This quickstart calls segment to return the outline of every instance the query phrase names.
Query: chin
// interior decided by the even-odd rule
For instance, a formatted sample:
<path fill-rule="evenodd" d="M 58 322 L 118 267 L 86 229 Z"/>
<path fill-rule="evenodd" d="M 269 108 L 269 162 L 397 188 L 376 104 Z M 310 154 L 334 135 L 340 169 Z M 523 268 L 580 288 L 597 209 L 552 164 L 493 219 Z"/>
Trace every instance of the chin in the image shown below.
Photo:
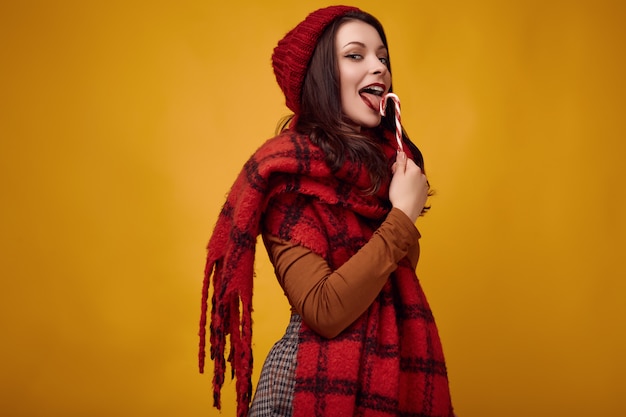
<path fill-rule="evenodd" d="M 381 122 L 381 118 L 379 117 L 363 117 L 359 118 L 353 118 L 349 119 L 351 123 L 352 124 L 359 127 L 368 128 L 372 128 L 378 126 Z"/>
<path fill-rule="evenodd" d="M 359 124 L 363 127 L 366 128 L 373 128 L 379 126 L 381 122 L 381 118 L 379 117 L 377 118 L 370 118 L 362 120 Z"/>

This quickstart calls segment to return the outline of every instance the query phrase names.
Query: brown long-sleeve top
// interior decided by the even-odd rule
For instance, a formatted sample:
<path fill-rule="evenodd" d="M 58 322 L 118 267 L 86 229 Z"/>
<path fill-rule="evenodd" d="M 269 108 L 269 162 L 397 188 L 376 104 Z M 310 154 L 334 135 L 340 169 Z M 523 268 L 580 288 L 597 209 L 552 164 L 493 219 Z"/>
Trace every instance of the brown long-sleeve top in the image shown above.
<path fill-rule="evenodd" d="M 389 276 L 396 268 L 398 263 L 406 255 L 415 269 L 419 256 L 419 232 L 409 217 L 400 210 L 394 208 L 389 213 L 386 219 L 364 246 L 344 264 L 333 272 L 324 259 L 307 248 L 282 240 L 272 235 L 264 234 L 263 239 L 279 282 L 292 307 L 292 311 L 300 315 L 307 325 L 324 337 L 333 338 L 355 321 L 372 303 L 383 287 Z"/>

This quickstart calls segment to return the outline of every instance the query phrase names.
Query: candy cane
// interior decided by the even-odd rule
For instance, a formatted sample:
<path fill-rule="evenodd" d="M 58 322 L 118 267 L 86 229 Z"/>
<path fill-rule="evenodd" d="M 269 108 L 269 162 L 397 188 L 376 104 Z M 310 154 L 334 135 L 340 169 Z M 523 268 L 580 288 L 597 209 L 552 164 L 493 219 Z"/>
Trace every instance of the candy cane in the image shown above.
<path fill-rule="evenodd" d="M 401 119 L 400 110 L 400 101 L 397 95 L 393 93 L 387 93 L 382 99 L 380 103 L 380 112 L 381 116 L 385 116 L 385 112 L 387 104 L 388 99 L 390 99 L 394 102 L 395 106 L 395 116 L 396 134 L 396 138 L 398 145 L 398 150 L 403 152 L 402 135 Z"/>

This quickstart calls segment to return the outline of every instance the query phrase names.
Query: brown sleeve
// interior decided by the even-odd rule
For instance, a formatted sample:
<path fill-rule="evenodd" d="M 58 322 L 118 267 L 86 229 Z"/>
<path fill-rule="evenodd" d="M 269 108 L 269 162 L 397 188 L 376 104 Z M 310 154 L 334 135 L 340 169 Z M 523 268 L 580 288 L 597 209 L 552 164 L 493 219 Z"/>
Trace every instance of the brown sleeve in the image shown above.
<path fill-rule="evenodd" d="M 416 263 L 419 252 L 419 232 L 409 218 L 400 210 L 392 209 L 383 224 L 377 229 L 372 237 L 362 248 L 337 270 L 332 271 L 324 259 L 306 248 L 281 240 L 274 236 L 268 235 L 263 236 L 266 247 L 280 284 L 294 309 L 312 329 L 327 338 L 335 337 L 353 322 L 370 306 L 401 259 L 408 255 L 412 263 Z"/>

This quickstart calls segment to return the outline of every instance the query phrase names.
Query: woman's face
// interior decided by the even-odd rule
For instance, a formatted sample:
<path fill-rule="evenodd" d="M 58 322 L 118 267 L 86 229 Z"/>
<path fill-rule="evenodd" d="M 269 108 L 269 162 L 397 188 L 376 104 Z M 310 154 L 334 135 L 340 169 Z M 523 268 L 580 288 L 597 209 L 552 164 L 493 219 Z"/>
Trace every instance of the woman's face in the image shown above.
<path fill-rule="evenodd" d="M 380 124 L 381 119 L 379 108 L 382 95 L 389 91 L 391 84 L 391 75 L 387 67 L 388 52 L 375 28 L 367 23 L 357 20 L 351 20 L 340 26 L 336 34 L 335 43 L 339 73 L 340 85 L 341 105 L 343 113 L 359 130 L 361 126 L 368 127 L 374 127 Z"/>

